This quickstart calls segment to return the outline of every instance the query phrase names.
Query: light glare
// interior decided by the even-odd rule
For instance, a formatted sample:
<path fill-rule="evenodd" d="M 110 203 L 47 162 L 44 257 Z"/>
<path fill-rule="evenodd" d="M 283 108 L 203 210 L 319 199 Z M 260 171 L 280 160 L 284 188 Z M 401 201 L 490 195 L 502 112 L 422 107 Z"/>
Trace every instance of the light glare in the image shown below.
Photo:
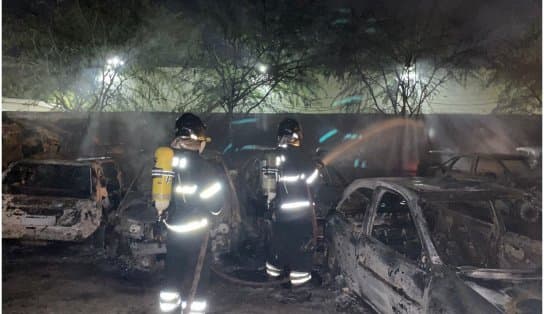
<path fill-rule="evenodd" d="M 210 186 L 203 190 L 200 194 L 200 198 L 205 199 L 207 199 L 213 196 L 218 193 L 221 189 L 221 185 L 219 182 L 215 182 Z"/>
<path fill-rule="evenodd" d="M 197 189 L 197 185 L 179 185 L 177 186 L 176 187 L 176 193 L 184 194 L 188 194 L 190 195 L 195 193 Z"/>
<path fill-rule="evenodd" d="M 302 208 L 310 206 L 310 202 L 308 201 L 299 201 L 295 202 L 285 203 L 281 205 L 281 209 L 295 209 Z"/>
<path fill-rule="evenodd" d="M 267 73 L 268 69 L 268 66 L 264 64 L 260 63 L 257 65 L 257 69 L 260 73 L 264 74 Z"/>
<path fill-rule="evenodd" d="M 318 176 L 319 172 L 318 169 L 315 169 L 313 173 L 307 178 L 306 183 L 308 184 L 312 184 Z"/>
<path fill-rule="evenodd" d="M 198 312 L 202 312 L 206 309 L 207 303 L 206 301 L 200 301 L 194 300 L 196 301 L 193 301 L 190 307 L 191 312 L 194 311 Z M 182 303 L 182 309 L 185 309 L 187 305 L 187 303 L 188 302 L 184 301 Z"/>
<path fill-rule="evenodd" d="M 118 56 L 114 56 L 114 57 L 108 59 L 107 62 L 107 66 L 114 68 L 124 65 L 124 61 L 119 57 Z"/>
<path fill-rule="evenodd" d="M 185 233 L 197 230 L 206 227 L 208 224 L 208 220 L 205 218 L 200 219 L 202 220 L 192 221 L 185 224 L 177 225 L 169 225 L 168 223 L 164 222 L 166 226 L 168 229 L 177 233 Z"/>

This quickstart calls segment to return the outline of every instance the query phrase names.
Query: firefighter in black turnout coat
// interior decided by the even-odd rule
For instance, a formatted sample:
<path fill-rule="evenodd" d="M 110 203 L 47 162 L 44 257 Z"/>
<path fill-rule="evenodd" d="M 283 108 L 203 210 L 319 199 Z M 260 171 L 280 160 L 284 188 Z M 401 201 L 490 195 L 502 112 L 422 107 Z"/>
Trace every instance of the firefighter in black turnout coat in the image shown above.
<path fill-rule="evenodd" d="M 316 226 L 314 209 L 310 191 L 311 184 L 315 182 L 319 174 L 312 161 L 305 157 L 301 151 L 302 130 L 298 122 L 293 119 L 285 119 L 279 125 L 277 136 L 278 147 L 272 154 L 267 157 L 262 172 L 269 175 L 274 174 L 276 188 L 268 191 L 269 208 L 272 212 L 272 228 L 267 259 L 265 266 L 267 274 L 271 277 L 289 276 L 290 281 L 293 286 L 301 285 L 311 280 L 311 272 L 313 265 L 313 255 L 315 244 L 315 230 Z"/>
<path fill-rule="evenodd" d="M 205 131 L 206 127 L 198 117 L 187 112 L 177 119 L 175 138 L 169 147 L 161 147 L 156 150 L 153 172 L 153 199 L 161 221 L 167 228 L 166 282 L 160 293 L 160 308 L 162 312 L 180 311 L 188 306 L 191 290 L 196 291 L 189 309 L 189 313 L 205 313 L 209 305 L 205 295 L 209 277 L 210 254 L 201 254 L 206 252 L 209 230 L 214 217 L 221 214 L 221 210 L 224 203 L 225 179 L 218 166 L 204 159 L 201 154 L 210 138 L 206 137 Z M 200 277 L 199 282 L 195 280 L 195 274 Z"/>

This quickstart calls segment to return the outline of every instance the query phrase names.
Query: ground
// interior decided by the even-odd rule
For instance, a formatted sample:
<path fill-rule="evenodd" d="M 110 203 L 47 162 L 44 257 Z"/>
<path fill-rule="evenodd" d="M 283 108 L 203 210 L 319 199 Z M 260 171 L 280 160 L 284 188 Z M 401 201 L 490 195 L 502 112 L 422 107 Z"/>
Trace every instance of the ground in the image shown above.
<path fill-rule="evenodd" d="M 144 276 L 126 276 L 115 264 L 93 251 L 70 247 L 15 247 L 3 244 L 2 313 L 158 313 L 157 294 L 160 286 L 157 280 Z M 314 285 L 311 290 L 312 294 L 310 300 L 293 302 L 287 302 L 284 297 L 286 288 L 254 288 L 235 285 L 214 276 L 212 280 L 211 298 L 218 304 L 212 313 L 266 314 L 271 313 L 336 313 L 337 309 L 335 289 Z M 343 313 L 361 313 L 361 309 L 347 309 Z"/>

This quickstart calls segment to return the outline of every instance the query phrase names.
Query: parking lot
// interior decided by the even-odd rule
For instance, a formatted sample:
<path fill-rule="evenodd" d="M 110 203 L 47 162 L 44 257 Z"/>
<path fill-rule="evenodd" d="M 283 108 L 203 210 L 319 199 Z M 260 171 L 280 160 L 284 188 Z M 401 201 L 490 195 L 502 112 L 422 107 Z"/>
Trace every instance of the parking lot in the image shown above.
<path fill-rule="evenodd" d="M 91 250 L 71 247 L 47 247 L 30 248 L 12 247 L 4 245 L 4 259 L 2 299 L 2 313 L 152 313 L 158 313 L 158 293 L 160 284 L 158 279 L 143 275 L 134 275 L 128 276 L 119 269 L 118 265 L 113 264 Z M 289 298 L 290 294 L 283 288 L 262 288 L 244 287 L 228 283 L 214 276 L 212 280 L 211 299 L 216 300 L 210 313 L 254 313 L 258 314 L 279 313 L 336 313 L 336 292 L 326 287 L 313 287 L 310 298 L 302 297 Z M 359 313 L 365 309 L 351 307 L 344 309 L 344 313 Z M 297 295 L 307 295 L 303 292 Z"/>

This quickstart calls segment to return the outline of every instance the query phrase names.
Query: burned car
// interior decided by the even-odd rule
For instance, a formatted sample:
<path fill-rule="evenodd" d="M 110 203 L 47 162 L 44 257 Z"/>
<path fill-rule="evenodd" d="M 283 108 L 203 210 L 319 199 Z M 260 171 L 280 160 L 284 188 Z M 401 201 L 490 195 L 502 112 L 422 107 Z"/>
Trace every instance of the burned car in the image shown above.
<path fill-rule="evenodd" d="M 104 218 L 119 202 L 122 195 L 122 181 L 121 172 L 115 162 L 108 158 L 89 158 L 80 160 L 56 159 L 43 159 L 23 160 L 12 163 L 3 174 L 2 187 L 2 235 L 4 239 L 36 240 L 53 241 L 81 241 L 88 238 L 103 225 Z"/>
<path fill-rule="evenodd" d="M 531 169 L 533 169 L 536 171 L 541 172 L 542 160 L 542 151 L 541 147 L 522 146 L 524 147 L 517 147 L 515 151 L 527 157 L 528 163 Z"/>
<path fill-rule="evenodd" d="M 361 297 L 379 313 L 536 313 L 541 311 L 541 208 L 533 208 L 525 201 L 523 192 L 477 181 L 417 177 L 409 178 L 358 179 L 345 190 L 342 199 L 327 220 L 328 264 L 332 272 L 340 272 L 348 288 Z"/>
<path fill-rule="evenodd" d="M 108 244 L 108 251 L 112 257 L 120 258 L 126 265 L 128 269 L 134 269 L 146 271 L 152 271 L 162 266 L 162 260 L 166 251 L 165 239 L 166 235 L 166 230 L 159 225 L 156 211 L 152 203 L 151 194 L 151 177 L 148 175 L 151 171 L 151 167 L 142 167 L 134 180 L 129 187 L 126 195 L 118 208 L 116 215 L 117 219 L 114 225 L 114 232 Z"/>
<path fill-rule="evenodd" d="M 459 178 L 478 178 L 521 189 L 535 189 L 536 192 L 540 193 L 541 181 L 541 173 L 532 169 L 526 156 L 515 154 L 493 154 L 473 153 L 475 154 L 458 155 L 448 160 L 442 164 L 432 169 L 435 176 L 440 176 L 444 175 Z"/>
<path fill-rule="evenodd" d="M 146 272 L 152 272 L 160 270 L 163 266 L 163 262 L 166 251 L 166 229 L 163 224 L 159 223 L 157 213 L 151 196 L 152 190 L 151 185 L 152 181 L 151 174 L 153 163 L 150 161 L 143 164 L 129 186 L 126 194 L 115 213 L 114 229 L 107 244 L 108 253 L 122 262 L 127 270 L 134 270 Z M 236 243 L 240 226 L 240 213 L 237 195 L 227 169 L 224 165 L 220 156 L 214 152 L 205 152 L 204 157 L 222 165 L 229 183 L 229 192 L 220 214 L 216 218 L 210 231 L 210 250 L 215 257 L 229 252 L 232 247 L 236 247 Z"/>

